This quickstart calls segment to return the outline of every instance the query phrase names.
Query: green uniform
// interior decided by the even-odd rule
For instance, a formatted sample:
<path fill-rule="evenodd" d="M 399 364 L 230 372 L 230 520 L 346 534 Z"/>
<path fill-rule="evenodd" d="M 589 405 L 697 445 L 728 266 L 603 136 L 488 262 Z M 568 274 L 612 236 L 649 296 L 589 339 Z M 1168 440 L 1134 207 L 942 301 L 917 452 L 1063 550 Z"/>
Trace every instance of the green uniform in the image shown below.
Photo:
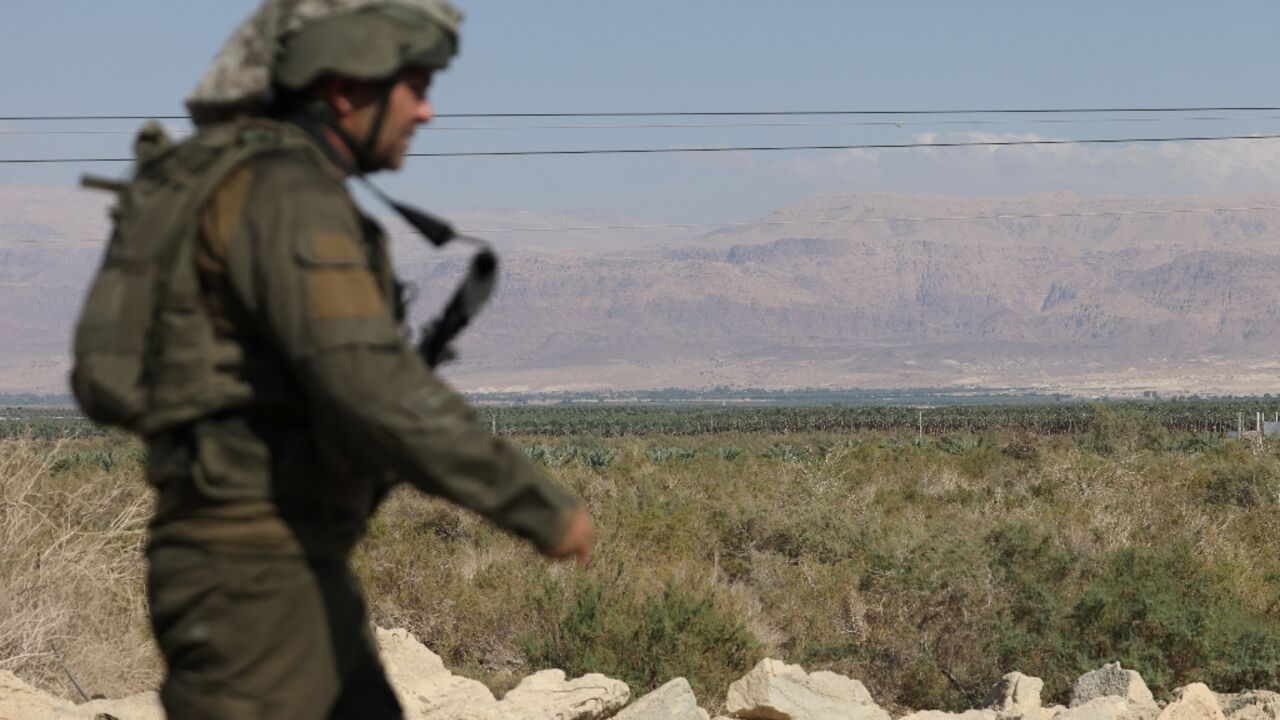
<path fill-rule="evenodd" d="M 382 495 L 399 480 L 463 505 L 544 549 L 560 542 L 579 501 L 539 473 L 518 449 L 488 434 L 464 400 L 433 374 L 403 339 L 384 233 L 353 202 L 338 166 L 296 126 L 258 119 L 246 124 L 240 138 L 277 132 L 292 141 L 252 156 L 224 178 L 200 213 L 193 256 L 202 307 L 214 331 L 210 352 L 217 378 L 200 380 L 203 407 L 218 408 L 192 420 L 150 434 L 148 476 L 159 492 L 148 552 L 154 629 L 170 668 L 161 697 L 171 718 L 366 717 L 400 717 L 371 645 L 362 599 L 345 561 Z"/>

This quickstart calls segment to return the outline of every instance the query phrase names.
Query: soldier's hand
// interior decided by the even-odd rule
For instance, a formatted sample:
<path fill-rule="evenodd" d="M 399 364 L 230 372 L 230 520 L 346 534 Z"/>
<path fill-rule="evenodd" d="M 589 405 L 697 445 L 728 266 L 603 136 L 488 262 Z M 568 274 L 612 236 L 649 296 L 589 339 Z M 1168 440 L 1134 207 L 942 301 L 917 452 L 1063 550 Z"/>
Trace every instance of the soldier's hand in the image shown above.
<path fill-rule="evenodd" d="M 563 539 L 556 546 L 542 551 L 545 556 L 555 559 L 561 559 L 574 558 L 580 566 L 586 567 L 590 561 L 590 556 L 594 540 L 594 526 L 585 508 L 579 505 L 570 521 L 569 528 Z"/>

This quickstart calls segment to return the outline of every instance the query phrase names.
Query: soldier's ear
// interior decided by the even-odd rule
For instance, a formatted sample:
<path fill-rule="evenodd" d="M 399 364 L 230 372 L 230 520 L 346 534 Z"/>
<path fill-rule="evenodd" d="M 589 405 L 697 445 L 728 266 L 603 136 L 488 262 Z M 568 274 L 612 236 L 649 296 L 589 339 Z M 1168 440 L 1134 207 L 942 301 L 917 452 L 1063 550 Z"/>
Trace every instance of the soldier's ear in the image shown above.
<path fill-rule="evenodd" d="M 329 74 L 321 78 L 317 83 L 315 93 L 317 98 L 324 102 L 337 118 L 344 118 L 353 113 L 359 106 L 360 94 L 360 84 L 350 79 Z"/>
<path fill-rule="evenodd" d="M 328 75 L 317 82 L 317 97 L 321 99 L 340 120 L 380 101 L 385 85 L 336 75 Z"/>

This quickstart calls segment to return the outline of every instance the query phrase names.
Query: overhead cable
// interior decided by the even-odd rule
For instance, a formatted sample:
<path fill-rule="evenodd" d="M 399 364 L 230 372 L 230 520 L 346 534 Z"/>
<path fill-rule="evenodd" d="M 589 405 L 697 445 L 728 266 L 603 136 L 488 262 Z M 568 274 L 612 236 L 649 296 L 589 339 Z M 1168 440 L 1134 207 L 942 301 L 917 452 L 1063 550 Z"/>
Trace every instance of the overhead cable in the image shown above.
<path fill-rule="evenodd" d="M 706 123 L 583 124 L 532 125 L 528 124 L 460 126 L 431 124 L 425 133 L 451 132 L 520 131 L 537 130 L 623 130 L 682 129 L 793 128 L 891 127 L 980 126 L 1006 126 L 1134 123 L 1149 124 L 1191 122 L 1280 121 L 1280 115 L 1255 115 L 1251 116 L 1211 116 L 1084 118 L 1039 118 L 1027 120 L 968 120 L 904 121 L 882 120 L 829 122 L 770 122 Z M 0 136 L 125 135 L 135 135 L 136 130 L 0 130 Z M 181 130 L 174 136 L 181 138 L 191 134 Z"/>
<path fill-rule="evenodd" d="M 731 146 L 537 150 L 427 152 L 407 153 L 405 157 L 426 157 L 449 158 L 478 157 L 567 156 L 634 154 L 659 154 L 838 150 L 880 150 L 899 149 L 1042 146 L 1200 142 L 1239 140 L 1267 140 L 1280 139 L 1278 134 L 1256 135 L 1200 136 L 1125 138 L 1055 139 L 893 143 L 754 146 Z M 1 158 L 0 164 L 86 163 L 114 163 L 133 162 L 133 158 Z"/>
<path fill-rule="evenodd" d="M 500 112 L 478 113 L 440 113 L 435 117 L 444 118 L 577 118 L 600 117 L 733 117 L 756 116 L 881 115 L 951 115 L 996 114 L 1031 115 L 1056 114 L 1218 112 L 1280 112 L 1280 106 L 1185 106 L 1181 107 L 1109 107 L 1051 108 L 1002 108 L 865 110 L 853 109 L 729 111 L 615 111 L 593 112 Z M 187 115 L 119 115 L 102 114 L 98 115 L 28 115 L 0 116 L 0 121 L 146 120 L 187 120 Z"/>

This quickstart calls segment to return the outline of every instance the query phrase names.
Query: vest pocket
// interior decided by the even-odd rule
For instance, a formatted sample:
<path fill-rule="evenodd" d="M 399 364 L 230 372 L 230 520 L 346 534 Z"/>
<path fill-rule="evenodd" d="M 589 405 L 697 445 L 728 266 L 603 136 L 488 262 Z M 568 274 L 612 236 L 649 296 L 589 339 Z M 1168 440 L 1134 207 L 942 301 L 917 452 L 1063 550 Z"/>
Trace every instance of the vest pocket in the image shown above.
<path fill-rule="evenodd" d="M 204 409 L 211 399 L 215 370 L 212 364 L 216 346 L 208 318 L 199 312 L 170 312 L 162 313 L 159 322 L 160 351 L 154 361 L 154 375 L 151 379 L 154 405 L 159 409 L 193 404 L 193 414 Z"/>
<path fill-rule="evenodd" d="M 192 427 L 196 453 L 192 480 L 198 491 L 210 500 L 264 499 L 272 495 L 271 453 L 269 447 L 253 433 L 243 420 L 230 419 L 218 421 L 198 421 Z"/>

